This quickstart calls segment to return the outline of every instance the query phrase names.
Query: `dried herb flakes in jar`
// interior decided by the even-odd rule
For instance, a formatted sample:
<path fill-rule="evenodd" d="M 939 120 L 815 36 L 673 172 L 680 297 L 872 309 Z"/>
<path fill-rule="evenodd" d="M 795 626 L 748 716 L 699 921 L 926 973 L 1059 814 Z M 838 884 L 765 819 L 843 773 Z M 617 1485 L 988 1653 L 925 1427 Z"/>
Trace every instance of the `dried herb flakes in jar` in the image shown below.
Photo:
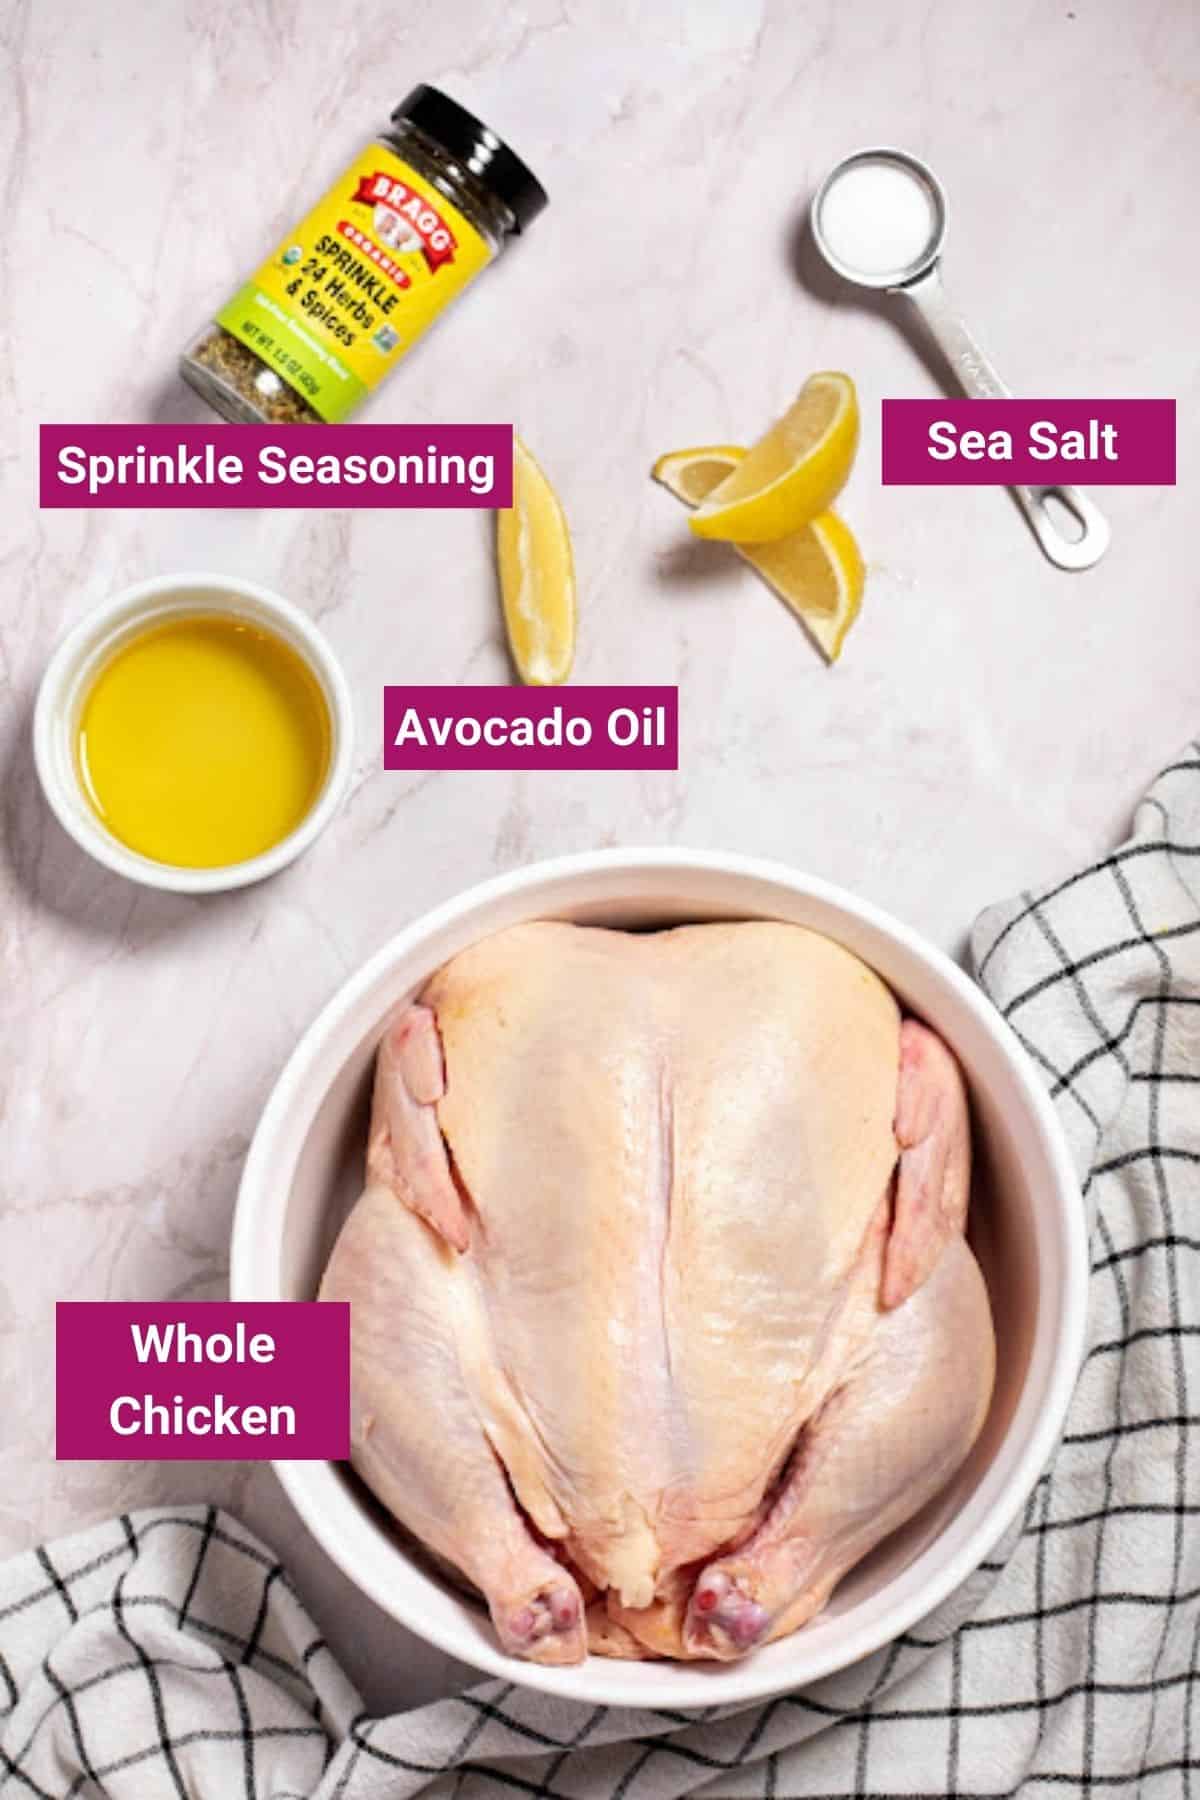
<path fill-rule="evenodd" d="M 393 111 L 390 126 L 351 163 L 336 183 L 189 347 L 180 364 L 185 379 L 224 417 L 243 422 L 338 422 L 347 418 L 451 302 L 547 204 L 547 195 L 525 164 L 479 120 L 439 90 L 421 84 Z"/>

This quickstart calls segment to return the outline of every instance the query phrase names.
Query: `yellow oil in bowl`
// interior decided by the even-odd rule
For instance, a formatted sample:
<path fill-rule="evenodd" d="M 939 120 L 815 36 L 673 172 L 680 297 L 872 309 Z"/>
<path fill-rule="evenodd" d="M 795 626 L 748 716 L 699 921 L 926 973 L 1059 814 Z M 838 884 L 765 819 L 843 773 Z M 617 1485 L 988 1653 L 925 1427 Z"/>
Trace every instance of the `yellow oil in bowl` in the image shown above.
<path fill-rule="evenodd" d="M 153 860 L 183 868 L 210 868 L 240 863 L 268 851 L 295 830 L 315 804 L 329 768 L 332 732 L 329 710 L 321 686 L 306 661 L 281 638 L 251 622 L 230 615 L 196 613 L 153 622 L 130 639 L 100 668 L 82 702 L 76 748 L 80 779 L 94 809 L 110 833 L 129 848 Z"/>

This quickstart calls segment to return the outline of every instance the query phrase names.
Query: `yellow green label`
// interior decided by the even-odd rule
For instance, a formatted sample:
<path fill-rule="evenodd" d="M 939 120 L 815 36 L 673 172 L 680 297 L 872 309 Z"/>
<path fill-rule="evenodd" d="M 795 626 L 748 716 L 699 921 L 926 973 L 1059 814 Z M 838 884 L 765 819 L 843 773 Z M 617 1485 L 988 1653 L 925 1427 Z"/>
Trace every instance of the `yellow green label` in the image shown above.
<path fill-rule="evenodd" d="M 442 194 L 385 145 L 370 145 L 218 315 L 218 323 L 280 374 L 327 423 L 344 420 L 493 255 L 484 238 Z"/>

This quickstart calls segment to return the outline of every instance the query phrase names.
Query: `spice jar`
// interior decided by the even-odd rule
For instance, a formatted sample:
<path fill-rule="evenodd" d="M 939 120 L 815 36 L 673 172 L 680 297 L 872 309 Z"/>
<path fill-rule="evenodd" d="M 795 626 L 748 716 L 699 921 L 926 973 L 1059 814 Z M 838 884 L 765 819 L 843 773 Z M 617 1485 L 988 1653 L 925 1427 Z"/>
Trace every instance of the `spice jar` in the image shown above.
<path fill-rule="evenodd" d="M 547 204 L 547 194 L 524 163 L 477 118 L 440 91 L 422 83 L 391 114 L 391 124 L 357 157 L 324 197 L 195 340 L 180 360 L 183 377 L 225 418 L 247 422 L 336 422 L 345 420 L 461 291 Z"/>

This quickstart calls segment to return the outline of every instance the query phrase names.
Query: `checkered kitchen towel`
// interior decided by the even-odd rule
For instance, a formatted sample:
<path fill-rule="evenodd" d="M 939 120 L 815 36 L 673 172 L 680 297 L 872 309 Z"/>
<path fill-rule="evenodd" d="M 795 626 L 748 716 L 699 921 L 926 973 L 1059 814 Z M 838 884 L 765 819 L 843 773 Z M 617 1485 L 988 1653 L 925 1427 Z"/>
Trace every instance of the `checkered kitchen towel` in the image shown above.
<path fill-rule="evenodd" d="M 723 1796 L 1104 1794 L 1200 1798 L 1200 744 L 1164 771 L 1138 812 L 1133 839 L 1092 867 L 1039 893 L 988 910 L 973 935 L 977 974 L 1026 1044 L 1054 1096 L 1085 1179 L 1093 1248 L 1089 1353 L 1057 1457 L 996 1554 L 954 1599 L 888 1649 L 814 1688 L 755 1706 L 696 1714 L 606 1711 L 559 1702 L 497 1681 L 400 1716 L 368 1719 L 277 1563 L 234 1519 L 201 1508 L 139 1513 L 14 1560 L 0 1571 L 0 1796 L 92 1800 L 384 1800 L 521 1795 L 578 1800 L 655 1800 L 694 1792 Z"/>

